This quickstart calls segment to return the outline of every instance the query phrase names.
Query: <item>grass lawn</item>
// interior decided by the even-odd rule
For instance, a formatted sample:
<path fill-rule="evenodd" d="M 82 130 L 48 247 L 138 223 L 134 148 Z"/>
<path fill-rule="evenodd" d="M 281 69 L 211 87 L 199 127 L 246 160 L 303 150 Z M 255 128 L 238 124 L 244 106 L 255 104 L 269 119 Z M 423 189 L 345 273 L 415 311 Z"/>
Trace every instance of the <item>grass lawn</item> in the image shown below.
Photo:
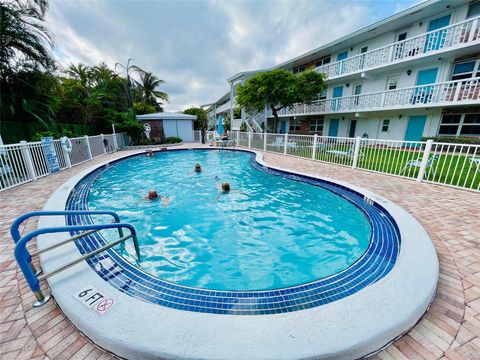
<path fill-rule="evenodd" d="M 408 162 L 421 161 L 423 156 L 423 148 L 419 147 L 398 148 L 375 146 L 362 146 L 358 161 L 357 168 L 413 178 L 418 178 L 419 166 L 407 166 Z M 480 189 L 480 167 L 477 171 L 477 165 L 470 160 L 475 155 L 466 153 L 465 148 L 462 153 L 458 152 L 446 154 L 432 151 L 430 157 L 436 155 L 436 159 L 427 167 L 424 180 L 473 189 Z M 326 162 L 348 166 L 352 166 L 353 160 L 353 139 L 351 142 L 339 143 L 318 144 L 315 159 Z M 287 155 L 312 159 L 312 139 L 293 139 L 287 143 Z M 252 137 L 251 144 L 252 148 L 263 150 L 263 141 L 260 135 Z M 283 153 L 284 147 L 267 142 L 267 151 Z M 246 139 L 239 145 L 248 146 Z M 480 154 L 476 154 L 475 158 L 480 158 Z"/>

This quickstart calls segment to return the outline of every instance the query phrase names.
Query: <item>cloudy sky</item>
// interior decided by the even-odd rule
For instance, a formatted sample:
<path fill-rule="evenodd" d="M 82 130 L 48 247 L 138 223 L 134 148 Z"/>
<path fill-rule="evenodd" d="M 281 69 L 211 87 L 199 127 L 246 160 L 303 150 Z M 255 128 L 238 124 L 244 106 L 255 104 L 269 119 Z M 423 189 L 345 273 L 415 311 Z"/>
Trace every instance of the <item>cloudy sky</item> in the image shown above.
<path fill-rule="evenodd" d="M 166 81 L 161 89 L 169 94 L 171 101 L 165 108 L 169 111 L 177 111 L 215 101 L 228 91 L 227 78 L 240 71 L 266 68 L 296 56 L 406 8 L 419 1 L 415 0 L 297 1 L 217 1 L 105 0 L 101 1 L 61 0 L 51 0 L 47 24 L 55 39 L 55 54 L 62 65 L 81 62 L 92 66 L 104 60 L 112 68 L 116 62 L 126 63 L 127 59 L 133 58 L 135 64 Z"/>

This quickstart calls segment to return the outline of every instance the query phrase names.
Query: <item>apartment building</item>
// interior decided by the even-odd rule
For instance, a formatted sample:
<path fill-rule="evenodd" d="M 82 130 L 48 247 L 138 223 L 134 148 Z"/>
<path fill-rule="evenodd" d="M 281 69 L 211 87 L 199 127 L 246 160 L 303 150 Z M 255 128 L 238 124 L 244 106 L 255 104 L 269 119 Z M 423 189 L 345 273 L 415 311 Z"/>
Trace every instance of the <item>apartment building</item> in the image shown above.
<path fill-rule="evenodd" d="M 452 136 L 480 136 L 480 0 L 429 0 L 309 52 L 263 71 L 279 68 L 284 68 L 296 73 L 312 68 L 324 74 L 328 87 L 315 102 L 307 104 L 297 104 L 280 112 L 280 121 L 275 124 L 269 110 L 255 114 L 249 114 L 242 110 L 242 118 L 232 121 L 233 128 L 237 130 L 241 122 L 246 122 L 251 130 L 256 131 L 299 133 L 346 137 L 358 136 L 371 138 L 417 140 L 427 136 L 447 135 Z M 228 80 L 231 90 L 209 108 L 212 118 L 224 113 L 229 113 L 232 119 L 235 106 L 235 87 L 254 75 L 257 71 L 239 72 Z"/>

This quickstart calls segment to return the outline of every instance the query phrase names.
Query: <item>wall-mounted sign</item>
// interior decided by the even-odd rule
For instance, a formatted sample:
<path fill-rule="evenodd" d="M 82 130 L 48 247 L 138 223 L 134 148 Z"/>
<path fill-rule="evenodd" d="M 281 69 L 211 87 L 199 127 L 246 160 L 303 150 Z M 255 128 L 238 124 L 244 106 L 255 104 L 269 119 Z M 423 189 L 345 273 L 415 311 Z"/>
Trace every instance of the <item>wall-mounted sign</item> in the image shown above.
<path fill-rule="evenodd" d="M 42 137 L 41 140 L 43 146 L 45 157 L 49 170 L 52 174 L 54 172 L 60 171 L 58 159 L 57 154 L 55 150 L 53 139 L 52 137 Z"/>

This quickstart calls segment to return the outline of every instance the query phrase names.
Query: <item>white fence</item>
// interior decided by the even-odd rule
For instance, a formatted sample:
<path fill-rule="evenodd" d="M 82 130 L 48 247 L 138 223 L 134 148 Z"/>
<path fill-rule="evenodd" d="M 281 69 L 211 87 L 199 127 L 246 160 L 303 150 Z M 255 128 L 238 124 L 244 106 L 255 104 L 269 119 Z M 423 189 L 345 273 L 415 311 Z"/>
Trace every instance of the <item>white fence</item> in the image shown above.
<path fill-rule="evenodd" d="M 436 54 L 453 49 L 474 45 L 479 43 L 480 37 L 480 18 L 476 17 L 445 27 L 410 38 L 339 61 L 318 67 L 315 69 L 330 79 L 352 73 L 403 61 L 429 54 Z"/>
<path fill-rule="evenodd" d="M 413 141 L 353 138 L 286 134 L 231 132 L 230 136 L 236 140 L 237 145 L 249 148 L 292 156 L 374 172 L 448 186 L 480 192 L 480 145 L 440 143 L 429 140 L 425 142 Z M 211 139 L 210 133 L 207 139 Z"/>
<path fill-rule="evenodd" d="M 27 142 L 23 141 L 17 144 L 4 145 L 0 146 L 0 191 L 31 181 L 50 174 L 51 172 L 47 160 L 44 144 L 41 142 Z M 54 147 L 60 170 L 79 164 L 105 154 L 116 151 L 125 147 L 125 136 L 122 132 L 117 134 L 79 137 L 70 139 L 72 143 L 72 149 L 70 153 L 63 149 L 59 140 L 54 140 Z"/>

